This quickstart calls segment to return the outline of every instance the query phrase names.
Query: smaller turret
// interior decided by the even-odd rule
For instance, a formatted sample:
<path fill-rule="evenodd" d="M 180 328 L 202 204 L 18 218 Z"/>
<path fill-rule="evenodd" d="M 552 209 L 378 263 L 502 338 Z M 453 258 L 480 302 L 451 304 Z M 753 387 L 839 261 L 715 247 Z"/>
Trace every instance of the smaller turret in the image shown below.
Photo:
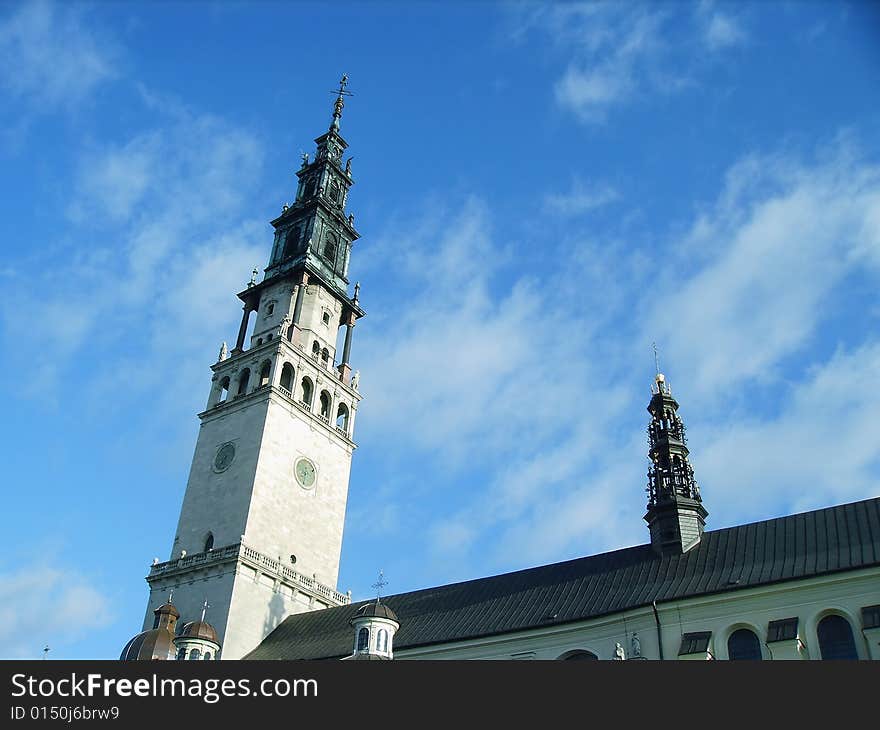
<path fill-rule="evenodd" d="M 353 655 L 347 658 L 357 660 L 393 660 L 393 640 L 395 633 L 399 627 L 399 622 L 397 616 L 387 605 L 383 604 L 377 599 L 374 603 L 365 604 L 358 608 L 350 622 L 354 630 L 354 644 Z"/>
<path fill-rule="evenodd" d="M 685 426 L 677 412 L 679 407 L 663 374 L 658 372 L 652 387 L 652 396 L 648 410 L 652 417 L 648 429 L 650 467 L 648 473 L 648 501 L 645 519 L 649 525 L 652 547 L 662 555 L 684 553 L 699 543 L 703 533 L 707 512 L 702 505 L 701 495 L 694 477 L 694 471 L 688 461 L 689 452 L 686 445 Z"/>

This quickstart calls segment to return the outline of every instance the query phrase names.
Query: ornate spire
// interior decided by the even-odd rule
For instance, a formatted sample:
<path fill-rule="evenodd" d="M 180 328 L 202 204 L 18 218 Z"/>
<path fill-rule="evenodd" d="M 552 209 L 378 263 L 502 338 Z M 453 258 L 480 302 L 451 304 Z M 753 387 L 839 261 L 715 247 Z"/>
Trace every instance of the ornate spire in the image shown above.
<path fill-rule="evenodd" d="M 347 86 L 348 80 L 347 74 L 343 74 L 339 83 L 339 88 L 331 93 L 337 93 L 337 97 L 334 105 L 333 118 L 330 127 L 330 131 L 339 131 L 339 121 L 342 115 L 342 111 L 344 106 L 344 96 L 352 96 L 351 92 L 348 92 L 345 87 Z"/>
<path fill-rule="evenodd" d="M 677 413 L 679 407 L 663 374 L 658 371 L 652 386 L 652 397 L 647 409 L 651 415 L 648 433 L 650 466 L 648 472 L 648 499 L 646 519 L 651 531 L 652 546 L 663 554 L 685 552 L 700 541 L 707 513 L 703 506 L 693 469 L 688 460 L 689 451 L 686 445 L 685 425 Z"/>

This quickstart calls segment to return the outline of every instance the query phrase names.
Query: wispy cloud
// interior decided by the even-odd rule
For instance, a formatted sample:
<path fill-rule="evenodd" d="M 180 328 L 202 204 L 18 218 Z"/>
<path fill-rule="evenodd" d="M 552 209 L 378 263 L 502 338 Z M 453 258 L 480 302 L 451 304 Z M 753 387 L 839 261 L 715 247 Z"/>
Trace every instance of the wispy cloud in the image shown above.
<path fill-rule="evenodd" d="M 0 87 L 13 97 L 27 102 L 32 113 L 37 108 L 53 108 L 80 102 L 101 84 L 116 77 L 119 51 L 111 39 L 101 36 L 93 25 L 84 18 L 84 11 L 81 7 L 38 1 L 11 6 L 14 10 L 4 18 L 0 18 Z"/>
<path fill-rule="evenodd" d="M 144 131 L 121 143 L 110 142 L 83 151 L 67 214 L 72 222 L 64 234 L 79 241 L 72 258 L 63 259 L 63 271 L 50 259 L 36 268 L 53 294 L 36 296 L 32 288 L 19 294 L 38 320 L 54 323 L 46 332 L 52 344 L 52 354 L 43 348 L 23 349 L 34 374 L 33 391 L 51 399 L 59 394 L 56 387 L 74 355 L 87 343 L 95 354 L 104 346 L 121 352 L 147 351 L 189 363 L 189 352 L 215 348 L 235 317 L 235 307 L 229 303 L 230 293 L 242 287 L 252 267 L 265 259 L 266 239 L 265 224 L 244 214 L 244 204 L 257 182 L 263 159 L 263 144 L 251 135 L 209 115 L 174 113 L 165 125 Z M 91 373 L 91 389 L 137 370 L 137 358 L 130 355 L 101 358 L 107 367 Z M 150 368 L 124 388 L 126 395 L 155 386 L 154 378 L 162 379 L 162 369 Z M 9 308 L 4 313 L 8 333 L 19 339 L 28 326 Z M 194 384 L 178 373 L 161 392 L 185 393 Z"/>
<path fill-rule="evenodd" d="M 357 344 L 369 401 L 358 424 L 364 445 L 414 457 L 450 493 L 443 510 L 432 514 L 425 535 L 449 578 L 465 576 L 472 557 L 482 572 L 643 542 L 644 434 L 648 382 L 634 382 L 633 373 L 647 372 L 651 339 L 661 341 L 692 437 L 693 460 L 715 526 L 867 495 L 872 467 L 880 457 L 880 433 L 868 418 L 877 405 L 863 394 L 880 345 L 869 338 L 853 349 L 839 348 L 834 355 L 811 354 L 810 371 L 787 370 L 783 381 L 780 367 L 822 329 L 849 274 L 878 276 L 880 176 L 853 146 L 841 140 L 811 160 L 782 156 L 748 156 L 730 169 L 714 205 L 698 214 L 684 237 L 651 231 L 649 266 L 638 249 L 615 248 L 603 264 L 604 242 L 573 241 L 562 266 L 531 275 L 511 274 L 510 256 L 492 235 L 491 210 L 478 199 L 404 226 L 420 233 L 384 274 L 408 282 L 407 309 L 390 314 L 393 327 L 383 326 L 382 303 L 372 305 L 373 320 Z M 809 499 L 800 495 L 809 470 L 805 463 L 844 421 L 847 445 L 810 484 Z M 382 495 L 385 506 L 408 500 L 411 483 Z M 783 407 L 774 411 L 760 404 L 770 384 Z M 829 396 L 835 401 L 828 420 L 809 413 L 812 407 L 827 411 Z"/>
<path fill-rule="evenodd" d="M 545 207 L 548 211 L 565 216 L 577 216 L 598 208 L 602 207 L 619 199 L 620 194 L 608 184 L 596 185 L 587 185 L 580 178 L 575 178 L 569 191 L 565 193 L 552 193 L 545 196 Z"/>
<path fill-rule="evenodd" d="M 43 647 L 48 644 L 54 656 L 63 656 L 64 647 L 94 631 L 101 630 L 111 618 L 112 611 L 106 596 L 84 576 L 73 570 L 36 564 L 23 566 L 16 570 L 0 573 L 0 657 L 8 659 L 35 659 L 40 657 Z"/>

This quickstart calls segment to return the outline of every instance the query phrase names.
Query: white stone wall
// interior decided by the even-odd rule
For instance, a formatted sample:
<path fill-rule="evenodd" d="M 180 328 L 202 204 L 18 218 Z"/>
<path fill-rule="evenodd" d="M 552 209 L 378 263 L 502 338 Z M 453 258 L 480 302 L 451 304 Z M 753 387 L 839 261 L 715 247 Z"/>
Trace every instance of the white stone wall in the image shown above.
<path fill-rule="evenodd" d="M 802 580 L 658 604 L 664 659 L 677 659 L 683 633 L 712 631 L 708 650 L 718 660 L 728 659 L 727 639 L 737 628 L 750 628 L 760 639 L 764 659 L 792 658 L 793 653 L 800 659 L 821 659 L 816 629 L 819 621 L 830 613 L 838 613 L 850 621 L 859 659 L 880 658 L 880 653 L 861 629 L 860 608 L 880 603 L 880 567 Z M 625 648 L 627 659 L 632 657 L 631 636 L 637 632 L 643 657 L 660 659 L 656 624 L 651 606 L 587 621 L 429 647 L 395 649 L 395 659 L 557 659 L 574 650 L 588 650 L 602 659 L 613 659 L 617 642 Z M 785 642 L 766 643 L 768 621 L 799 617 L 799 638 L 803 647 L 800 651 L 789 652 Z M 400 614 L 401 627 L 405 627 L 406 617 Z"/>
<path fill-rule="evenodd" d="M 339 301 L 320 285 L 310 283 L 305 290 L 299 325 L 302 331 L 301 336 L 304 350 L 307 354 L 311 354 L 314 340 L 318 340 L 321 348 L 327 347 L 331 364 L 335 361 L 336 346 L 340 319 L 342 312 L 342 305 Z M 323 323 L 323 315 L 326 311 L 330 316 L 329 324 Z"/>
<path fill-rule="evenodd" d="M 170 559 L 179 557 L 182 549 L 190 554 L 202 552 L 208 532 L 213 533 L 215 547 L 238 543 L 245 531 L 268 406 L 267 399 L 234 400 L 220 407 L 203 420 L 199 433 Z M 232 442 L 236 448 L 233 463 L 224 471 L 218 474 L 213 467 L 215 457 L 221 445 Z"/>
<path fill-rule="evenodd" d="M 335 432 L 335 426 L 327 426 L 286 399 L 273 397 L 269 404 L 263 438 L 259 446 L 259 456 L 252 500 L 245 533 L 246 542 L 256 549 L 280 560 L 296 570 L 334 588 L 338 573 L 347 496 L 352 449 Z M 317 475 L 314 487 L 302 488 L 295 477 L 294 466 L 299 457 L 306 457 L 316 466 Z M 291 563 L 290 555 L 296 555 L 296 564 Z"/>

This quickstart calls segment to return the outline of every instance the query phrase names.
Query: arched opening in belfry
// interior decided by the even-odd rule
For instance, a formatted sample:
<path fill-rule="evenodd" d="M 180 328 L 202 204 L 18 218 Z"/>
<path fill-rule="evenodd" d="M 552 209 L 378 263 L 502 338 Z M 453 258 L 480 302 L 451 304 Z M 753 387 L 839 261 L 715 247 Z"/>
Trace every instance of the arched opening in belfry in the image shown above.
<path fill-rule="evenodd" d="M 335 263 L 337 248 L 337 242 L 334 236 L 331 235 L 326 239 L 323 250 L 323 257 L 333 264 Z"/>
<path fill-rule="evenodd" d="M 226 402 L 229 396 L 230 382 L 230 378 L 227 376 L 220 381 L 220 390 L 219 394 L 218 403 L 222 403 Z"/>
<path fill-rule="evenodd" d="M 331 395 L 326 391 L 322 391 L 320 397 L 320 415 L 329 421 L 331 414 Z"/>
<path fill-rule="evenodd" d="M 349 411 L 347 407 L 344 403 L 341 403 L 338 408 L 337 412 L 336 423 L 337 428 L 347 433 L 348 431 L 349 415 Z"/>
<path fill-rule="evenodd" d="M 304 377 L 301 382 L 302 394 L 301 400 L 304 405 L 311 407 L 313 388 L 312 381 L 308 377 Z"/>
<path fill-rule="evenodd" d="M 259 387 L 262 387 L 268 385 L 270 380 L 271 366 L 271 360 L 265 360 L 261 366 L 259 381 Z"/>
<path fill-rule="evenodd" d="M 245 330 L 246 335 L 243 342 L 242 349 L 249 349 L 257 318 L 257 310 L 249 310 L 247 317 L 247 322 Z"/>
<path fill-rule="evenodd" d="M 250 370 L 246 367 L 241 373 L 239 377 L 238 384 L 237 395 L 242 395 L 246 393 L 248 387 L 250 376 Z"/>
<path fill-rule="evenodd" d="M 204 545 L 204 552 L 212 550 L 214 545 L 214 538 L 213 533 L 209 532 L 206 537 Z"/>
<path fill-rule="evenodd" d="M 326 364 L 328 364 L 329 360 L 329 352 L 327 348 L 323 348 L 321 352 L 321 357 L 322 361 Z"/>
<path fill-rule="evenodd" d="M 384 629 L 379 629 L 377 636 L 377 651 L 382 652 L 387 652 L 388 635 L 388 631 Z"/>
<path fill-rule="evenodd" d="M 281 388 L 287 391 L 288 395 L 290 395 L 292 391 L 292 385 L 295 372 L 293 367 L 290 362 L 285 362 L 282 368 L 280 383 Z"/>
<path fill-rule="evenodd" d="M 300 230 L 299 226 L 295 226 L 287 230 L 286 234 L 282 258 L 285 259 L 294 255 L 297 249 L 300 236 Z"/>
<path fill-rule="evenodd" d="M 319 358 L 320 352 L 320 346 L 319 342 L 315 339 L 312 346 L 312 354 L 315 359 Z"/>

